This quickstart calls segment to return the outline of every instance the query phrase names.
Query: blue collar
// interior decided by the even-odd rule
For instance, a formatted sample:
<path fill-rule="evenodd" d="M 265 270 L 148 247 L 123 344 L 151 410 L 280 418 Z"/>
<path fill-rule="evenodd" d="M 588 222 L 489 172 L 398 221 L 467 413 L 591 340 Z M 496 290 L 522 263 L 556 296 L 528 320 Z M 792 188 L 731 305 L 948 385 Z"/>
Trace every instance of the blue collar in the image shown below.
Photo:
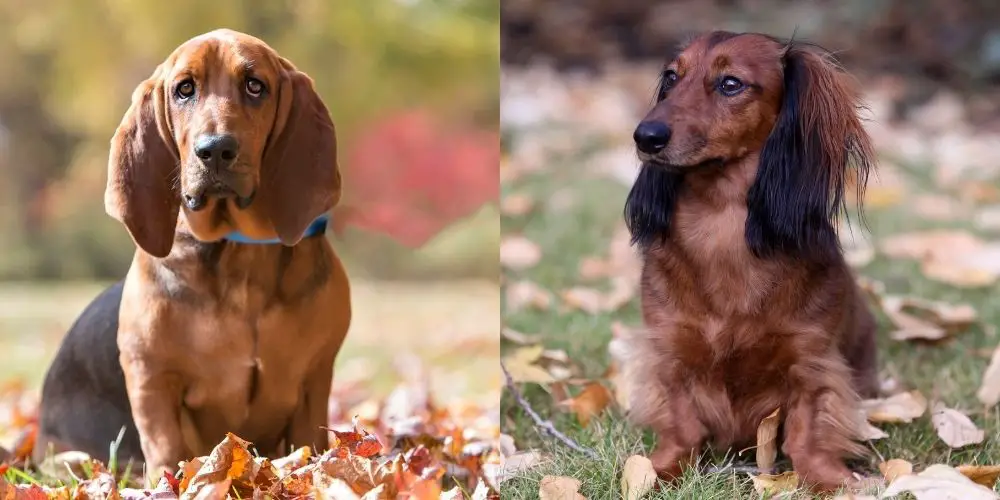
<path fill-rule="evenodd" d="M 306 229 L 302 237 L 305 238 L 325 234 L 330 217 L 328 213 L 324 214 L 316 218 Z M 235 231 L 223 237 L 224 240 L 238 243 L 251 244 L 282 244 L 281 240 L 277 238 L 261 240 L 252 239 L 243 235 Z"/>

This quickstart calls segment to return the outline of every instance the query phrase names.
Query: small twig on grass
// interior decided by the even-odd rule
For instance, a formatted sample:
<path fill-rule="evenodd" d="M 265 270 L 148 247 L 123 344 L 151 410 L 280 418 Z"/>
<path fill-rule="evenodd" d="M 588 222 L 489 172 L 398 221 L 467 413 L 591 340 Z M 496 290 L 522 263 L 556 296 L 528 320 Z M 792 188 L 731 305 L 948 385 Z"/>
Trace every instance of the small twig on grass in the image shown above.
<path fill-rule="evenodd" d="M 555 428 L 551 421 L 542 419 L 540 415 L 534 411 L 524 397 L 516 387 L 512 378 L 502 360 L 501 365 L 506 381 L 506 385 L 517 402 L 524 412 L 528 414 L 538 429 L 562 442 L 566 446 L 593 459 L 598 459 L 597 453 L 593 450 L 582 446 Z"/>

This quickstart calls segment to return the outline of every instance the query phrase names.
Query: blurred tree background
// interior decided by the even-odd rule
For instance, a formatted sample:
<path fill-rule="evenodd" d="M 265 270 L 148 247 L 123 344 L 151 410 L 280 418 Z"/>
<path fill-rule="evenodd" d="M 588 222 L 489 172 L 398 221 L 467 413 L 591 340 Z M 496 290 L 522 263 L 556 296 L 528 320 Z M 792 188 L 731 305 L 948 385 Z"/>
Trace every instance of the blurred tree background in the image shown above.
<path fill-rule="evenodd" d="M 999 124 L 1000 108 L 1000 2 L 994 0 L 550 0 L 505 0 L 503 6 L 501 41 L 503 63 L 512 67 L 547 61 L 561 70 L 599 72 L 622 62 L 662 60 L 689 35 L 715 29 L 762 32 L 778 36 L 809 40 L 836 52 L 841 62 L 863 81 L 869 77 L 893 75 L 907 82 L 895 103 L 898 116 L 925 103 L 944 87 L 964 96 L 972 122 Z"/>
<path fill-rule="evenodd" d="M 384 278 L 498 277 L 498 256 L 499 60 L 499 13 L 497 0 L 177 0 L 170 2 L 127 0 L 3 0 L 0 4 L 0 188 L 0 280 L 79 279 L 114 279 L 125 273 L 134 248 L 124 228 L 104 214 L 103 197 L 109 141 L 128 104 L 131 92 L 176 46 L 191 37 L 223 26 L 258 36 L 313 77 L 336 122 L 346 187 L 333 241 L 355 274 Z M 398 143 L 386 153 L 374 137 L 392 130 Z M 418 218 L 403 217 L 427 205 Z"/>

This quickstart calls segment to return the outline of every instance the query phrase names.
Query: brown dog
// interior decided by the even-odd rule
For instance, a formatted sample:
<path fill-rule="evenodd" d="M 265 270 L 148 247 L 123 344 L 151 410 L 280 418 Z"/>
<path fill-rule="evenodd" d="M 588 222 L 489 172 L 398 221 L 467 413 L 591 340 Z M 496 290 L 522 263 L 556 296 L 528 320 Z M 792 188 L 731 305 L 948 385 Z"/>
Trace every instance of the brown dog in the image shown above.
<path fill-rule="evenodd" d="M 659 442 L 651 460 L 664 477 L 675 477 L 709 439 L 722 448 L 753 445 L 758 423 L 777 408 L 782 413 L 784 432 L 782 448 L 803 480 L 820 489 L 835 488 L 852 478 L 842 459 L 863 449 L 856 441 L 859 395 L 870 396 L 877 390 L 875 323 L 842 256 L 833 222 L 843 206 L 848 174 L 856 174 L 860 199 L 875 154 L 857 115 L 858 96 L 850 80 L 825 53 L 803 44 L 789 44 L 764 35 L 717 32 L 698 37 L 664 67 L 657 102 L 633 133 L 643 165 L 626 203 L 625 215 L 635 243 L 641 247 L 644 261 L 641 283 L 642 310 L 647 332 L 634 338 L 628 375 L 632 384 L 632 418 L 655 429 Z"/>
<path fill-rule="evenodd" d="M 126 226 L 138 248 L 126 279 L 107 290 L 87 308 L 67 335 L 44 382 L 37 461 L 50 449 L 77 449 L 107 461 L 109 444 L 126 428 L 118 458 L 144 460 L 150 474 L 175 470 L 179 461 L 208 453 L 229 431 L 253 442 L 262 455 L 275 455 L 297 445 L 328 446 L 326 423 L 333 364 L 349 326 L 351 313 L 348 279 L 325 234 L 326 214 L 340 199 L 341 184 L 333 123 L 311 80 L 259 39 L 229 30 L 218 30 L 192 39 L 177 48 L 133 94 L 132 103 L 111 142 L 106 211 Z"/>

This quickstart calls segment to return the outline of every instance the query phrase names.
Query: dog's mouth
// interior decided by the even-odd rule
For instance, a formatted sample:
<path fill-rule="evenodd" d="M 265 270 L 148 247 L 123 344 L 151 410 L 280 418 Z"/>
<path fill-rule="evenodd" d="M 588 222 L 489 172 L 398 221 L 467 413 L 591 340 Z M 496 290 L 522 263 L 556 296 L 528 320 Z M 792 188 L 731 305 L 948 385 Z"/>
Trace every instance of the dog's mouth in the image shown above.
<path fill-rule="evenodd" d="M 256 189 L 252 187 L 240 190 L 224 183 L 216 181 L 202 188 L 190 190 L 183 195 L 183 201 L 186 208 L 193 212 L 201 211 L 209 205 L 209 201 L 213 199 L 218 200 L 232 199 L 238 209 L 244 210 L 251 205 L 256 195 Z"/>
<path fill-rule="evenodd" d="M 699 172 L 723 166 L 727 161 L 723 158 L 710 158 L 696 163 L 688 164 L 682 164 L 670 163 L 661 158 L 648 155 L 640 154 L 640 161 L 645 165 L 649 165 L 658 168 L 662 168 L 669 171 L 679 173 Z"/>

